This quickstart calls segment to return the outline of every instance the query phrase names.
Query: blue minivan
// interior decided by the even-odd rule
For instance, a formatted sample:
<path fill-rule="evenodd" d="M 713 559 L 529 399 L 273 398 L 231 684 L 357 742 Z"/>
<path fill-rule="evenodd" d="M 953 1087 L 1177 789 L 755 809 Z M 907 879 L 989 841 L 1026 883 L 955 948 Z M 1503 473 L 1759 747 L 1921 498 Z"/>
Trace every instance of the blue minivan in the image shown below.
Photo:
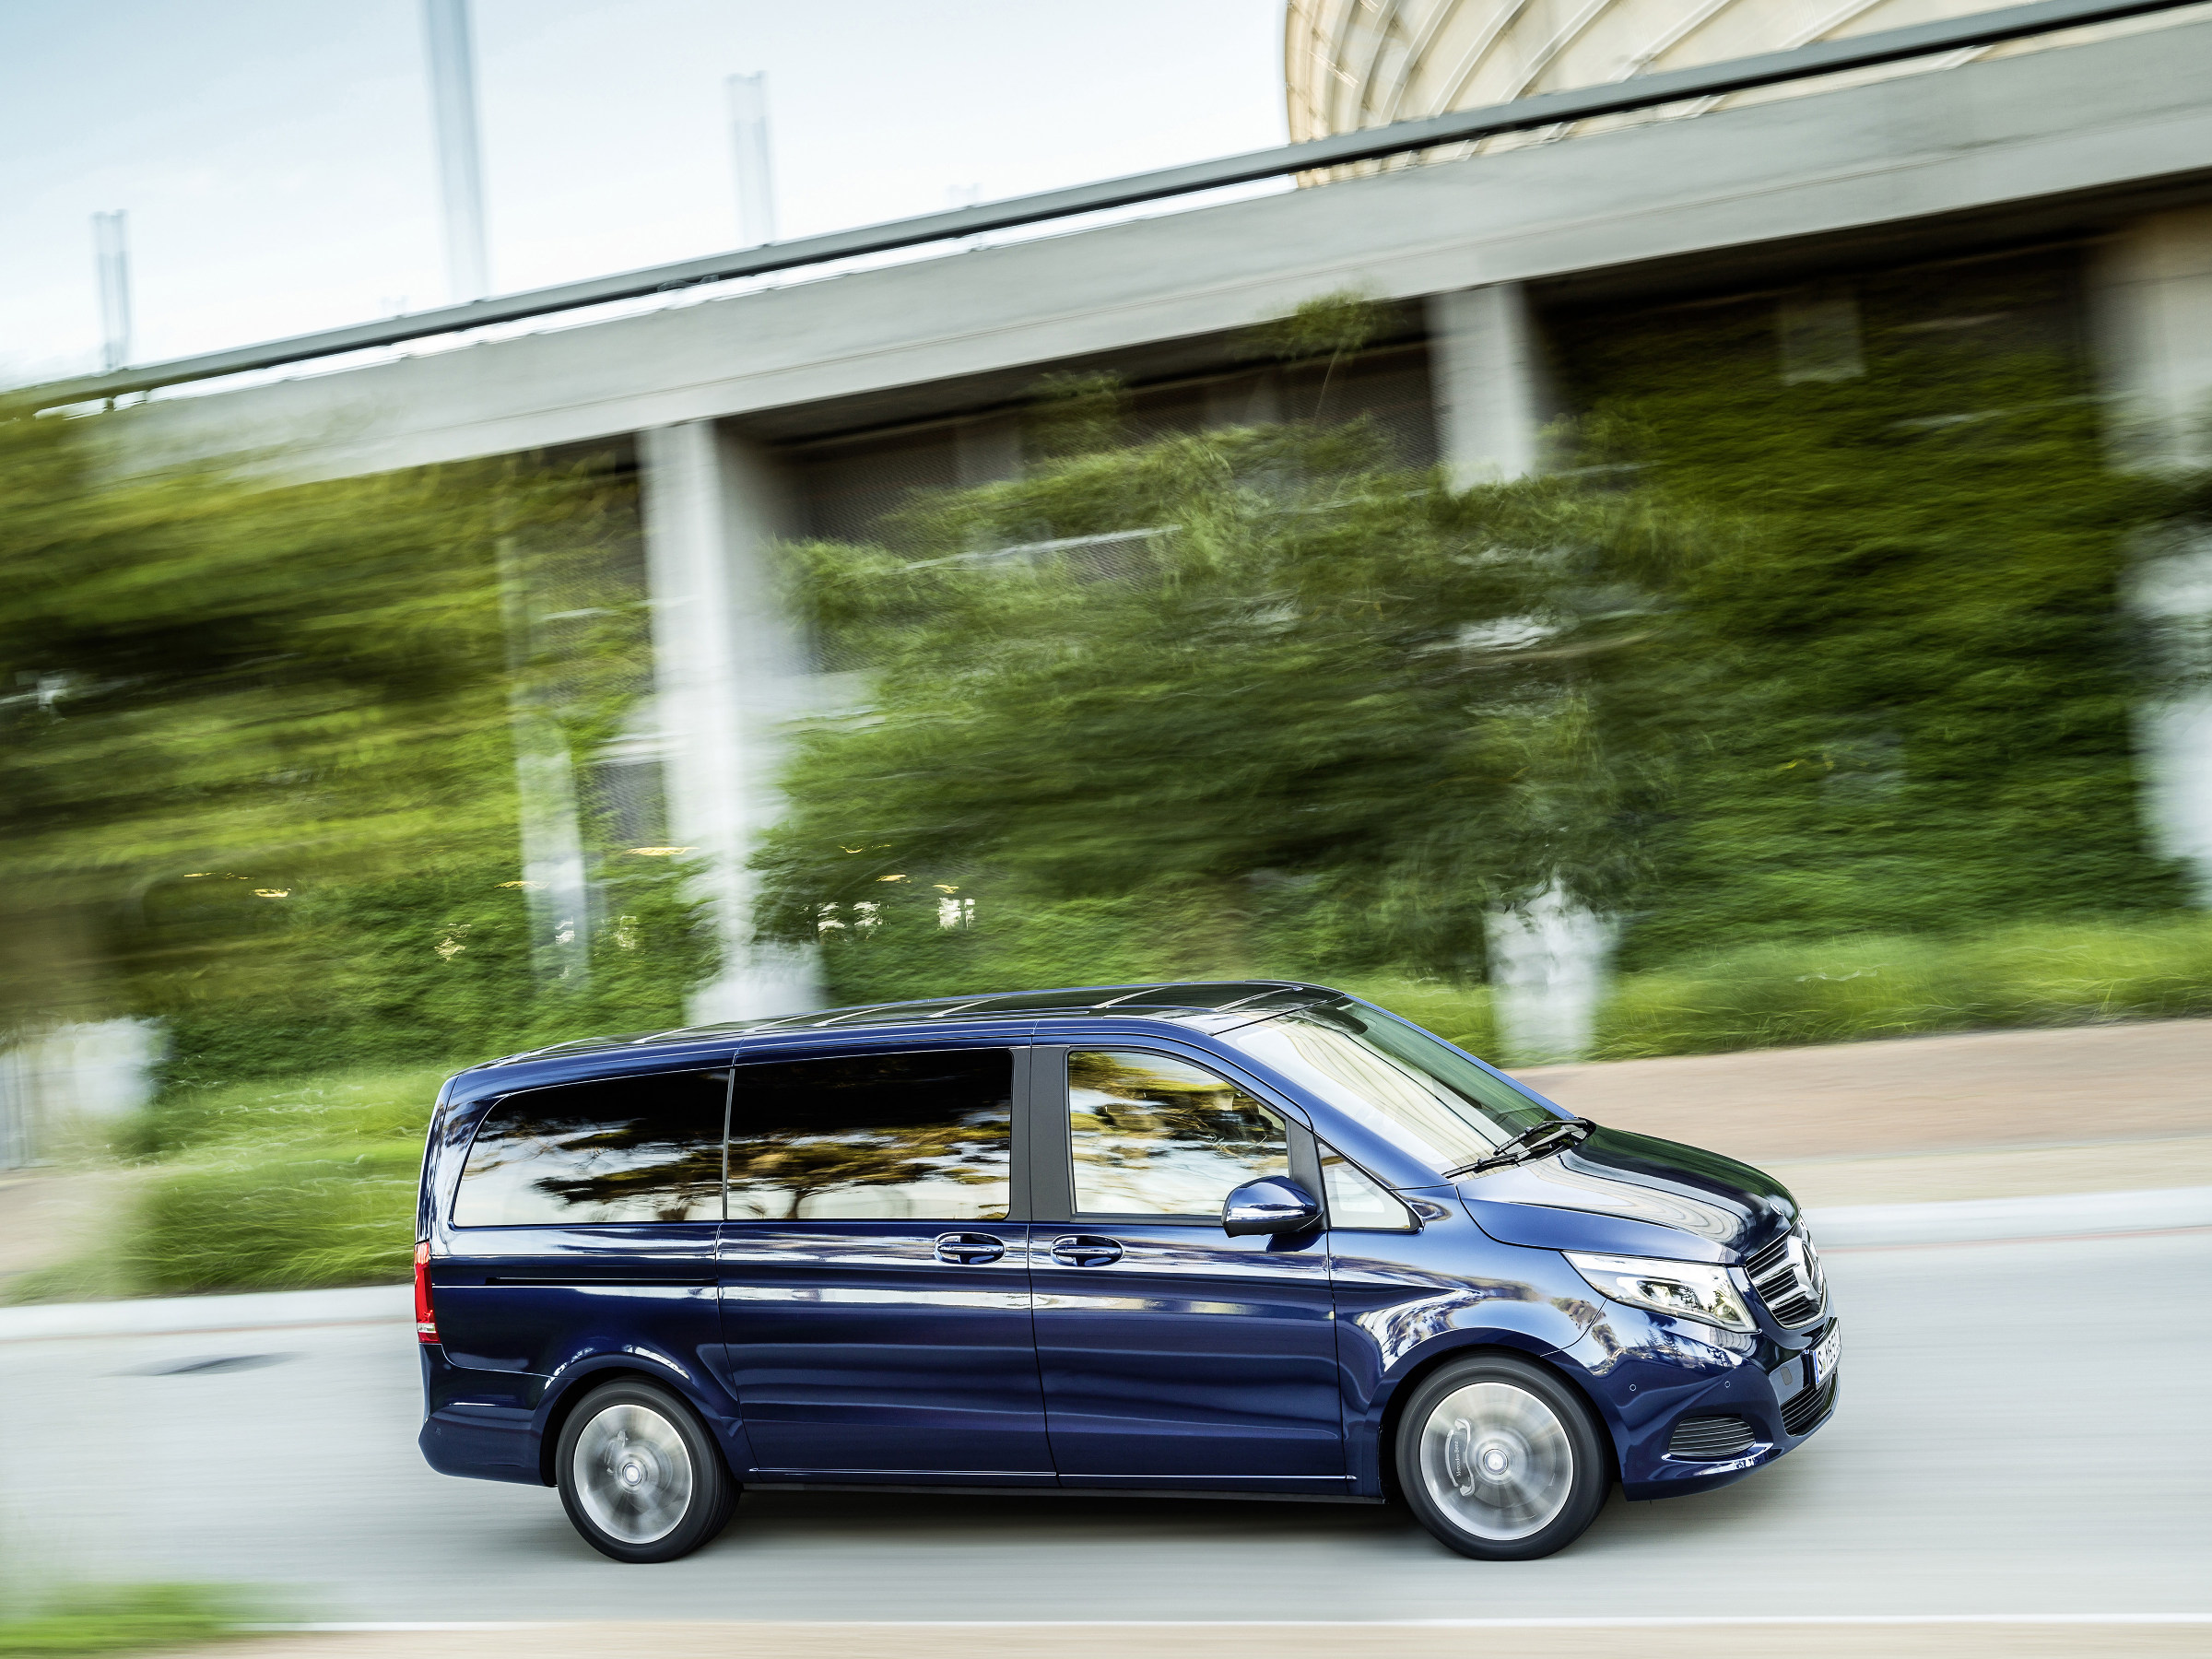
<path fill-rule="evenodd" d="M 1087 988 L 878 1006 L 559 1045 L 462 1071 L 442 1088 L 426 1147 L 415 1263 L 428 1461 L 445 1474 L 555 1486 L 582 1537 L 620 1561 L 667 1561 L 714 1537 L 744 1487 L 1040 1488 L 1379 1502 L 1398 1496 L 1444 1545 L 1477 1559 L 1529 1559 L 1561 1548 L 1588 1527 L 1616 1479 L 1632 1500 L 1697 1492 L 1735 1480 L 1795 1447 L 1833 1412 L 1840 1339 L 1819 1262 L 1792 1195 L 1746 1164 L 1571 1116 L 1472 1055 L 1362 1000 L 1314 984 L 1255 982 Z"/>

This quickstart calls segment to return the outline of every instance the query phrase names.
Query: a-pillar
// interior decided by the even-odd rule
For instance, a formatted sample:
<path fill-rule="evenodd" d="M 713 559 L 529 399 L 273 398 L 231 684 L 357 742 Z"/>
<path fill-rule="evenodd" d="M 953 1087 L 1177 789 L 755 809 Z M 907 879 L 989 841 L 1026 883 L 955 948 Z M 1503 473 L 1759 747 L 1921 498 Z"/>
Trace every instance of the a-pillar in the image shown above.
<path fill-rule="evenodd" d="M 789 723 L 810 705 L 813 684 L 802 640 L 780 605 L 771 563 L 773 542 L 792 529 L 792 492 L 773 461 L 740 436 L 705 420 L 642 431 L 639 445 L 655 667 L 655 699 L 672 835 L 707 862 L 704 881 L 722 946 L 722 974 L 694 995 L 688 1016 L 696 1022 L 772 1017 L 819 1006 L 812 953 L 756 941 L 750 920 L 757 885 L 747 861 L 781 808 L 777 777 Z"/>
<path fill-rule="evenodd" d="M 2182 472 L 2212 465 L 2212 208 L 2149 215 L 2106 241 L 2092 264 L 2090 288 L 2113 451 L 2121 465 L 2146 471 Z M 2159 850 L 2190 867 L 2198 903 L 2212 907 L 2212 543 L 2200 535 L 2146 543 L 2130 582 L 2132 606 L 2161 646 L 2162 664 L 2173 688 L 2146 702 L 2137 721 L 2147 828 Z"/>
<path fill-rule="evenodd" d="M 1545 426 L 1557 411 L 1539 323 L 1522 285 L 1506 282 L 1436 295 L 1427 304 L 1441 460 L 1456 488 L 1511 482 L 1542 470 L 1547 461 Z M 1503 1056 L 1519 1063 L 1583 1059 L 1594 1044 L 1598 1010 L 1608 986 L 1615 930 L 1609 920 L 1570 897 L 1560 871 L 1555 871 L 1515 908 L 1492 912 L 1486 920 L 1488 976 Z"/>

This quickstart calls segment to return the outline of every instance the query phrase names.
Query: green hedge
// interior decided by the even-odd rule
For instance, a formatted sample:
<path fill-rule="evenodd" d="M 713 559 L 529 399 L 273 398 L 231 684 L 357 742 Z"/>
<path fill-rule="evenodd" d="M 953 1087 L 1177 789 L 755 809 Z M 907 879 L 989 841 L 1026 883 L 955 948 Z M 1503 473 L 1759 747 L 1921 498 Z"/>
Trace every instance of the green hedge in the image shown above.
<path fill-rule="evenodd" d="M 1815 946 L 1764 947 L 1723 953 L 1668 968 L 1622 977 L 1601 1017 L 1598 1058 L 1612 1059 L 1707 1053 L 1977 1030 L 2056 1026 L 2212 1015 L 2212 917 L 2186 916 L 2166 921 L 2018 924 L 1977 937 L 1870 936 Z"/>
<path fill-rule="evenodd" d="M 2212 1016 L 2212 916 L 2018 924 L 1980 936 L 1865 935 L 1815 944 L 1754 947 L 1620 976 L 1599 1016 L 1595 1058 L 1606 1060 L 1714 1053 L 1950 1032 Z M 1379 976 L 1339 981 L 1348 989 L 1495 1062 L 1513 1063 L 1497 1033 L 1488 986 Z"/>

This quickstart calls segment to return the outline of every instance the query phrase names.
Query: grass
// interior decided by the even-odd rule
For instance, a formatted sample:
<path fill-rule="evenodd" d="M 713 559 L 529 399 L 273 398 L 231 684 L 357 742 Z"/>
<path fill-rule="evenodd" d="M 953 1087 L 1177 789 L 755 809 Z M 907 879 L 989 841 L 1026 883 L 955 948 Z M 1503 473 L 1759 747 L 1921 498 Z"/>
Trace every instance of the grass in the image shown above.
<path fill-rule="evenodd" d="M 217 1288 L 303 1288 L 387 1282 L 407 1277 L 414 1236 L 413 1218 L 423 1137 L 439 1085 L 453 1067 L 353 1070 L 180 1094 L 161 1103 L 152 1124 L 158 1140 L 176 1148 L 147 1185 L 123 1255 L 127 1275 L 146 1292 L 168 1293 Z"/>
<path fill-rule="evenodd" d="M 149 1112 L 145 1139 L 157 1157 L 135 1189 L 135 1211 L 112 1247 L 21 1276 L 8 1287 L 7 1299 L 17 1302 L 199 1291 L 322 1288 L 394 1282 L 408 1276 L 421 1144 L 439 1085 L 453 1066 L 354 1069 L 169 1095 Z"/>
<path fill-rule="evenodd" d="M 216 1289 L 308 1288 L 390 1282 L 408 1277 L 413 1241 L 420 1145 L 335 1143 L 326 1147 L 265 1151 L 247 1146 L 228 1148 L 220 1158 L 187 1162 L 151 1182 L 122 1253 L 130 1282 L 147 1293 L 167 1294 Z"/>
<path fill-rule="evenodd" d="M 1479 984 L 1460 986 L 1438 980 L 1425 980 L 1401 976 L 1372 976 L 1333 982 L 1338 988 L 1362 997 L 1486 1058 L 1497 1055 L 1499 1048 L 1488 986 Z"/>
<path fill-rule="evenodd" d="M 1776 946 L 1737 950 L 1621 978 L 1601 1016 L 1597 1058 L 1613 1059 L 1719 1052 L 1971 1030 L 2053 1027 L 2212 1015 L 2212 919 L 2200 914 L 2149 921 L 2020 924 L 1975 937 L 1866 936 L 1811 947 Z"/>
<path fill-rule="evenodd" d="M 243 1616 L 236 1598 L 227 1592 L 185 1583 L 124 1586 L 77 1586 L 32 1611 L 0 1617 L 0 1659 L 44 1659 L 48 1656 L 111 1653 L 166 1650 L 237 1634 Z"/>
<path fill-rule="evenodd" d="M 1703 1053 L 1961 1031 L 2066 1026 L 2212 1015 L 2212 917 L 2192 914 L 2164 919 L 2021 924 L 1971 937 L 1862 935 L 1813 945 L 1773 945 L 1724 952 L 1618 978 L 1599 1017 L 1595 1059 L 1620 1059 Z M 1497 1031 L 1487 986 L 1380 976 L 1342 985 L 1490 1059 L 1515 1063 Z"/>
<path fill-rule="evenodd" d="M 229 1145 L 414 1140 L 418 1149 L 439 1087 L 459 1065 L 407 1067 L 362 1067 L 319 1073 L 276 1081 L 263 1080 L 221 1088 L 171 1092 L 154 1109 L 149 1126 L 153 1139 L 163 1152 Z"/>

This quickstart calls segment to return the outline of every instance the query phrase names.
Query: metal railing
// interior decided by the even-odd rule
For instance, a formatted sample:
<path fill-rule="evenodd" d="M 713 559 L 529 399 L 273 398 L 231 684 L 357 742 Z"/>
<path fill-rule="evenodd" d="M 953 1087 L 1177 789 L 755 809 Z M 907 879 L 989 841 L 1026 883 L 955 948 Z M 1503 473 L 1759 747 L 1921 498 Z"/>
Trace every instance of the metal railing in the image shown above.
<path fill-rule="evenodd" d="M 1135 206 L 1477 139 L 1958 51 L 2177 8 L 2196 0 L 2040 0 L 1991 12 L 1562 91 L 1093 183 L 710 256 L 52 383 L 33 389 L 41 407 L 55 407 L 280 366 L 742 277 L 759 276 Z"/>

